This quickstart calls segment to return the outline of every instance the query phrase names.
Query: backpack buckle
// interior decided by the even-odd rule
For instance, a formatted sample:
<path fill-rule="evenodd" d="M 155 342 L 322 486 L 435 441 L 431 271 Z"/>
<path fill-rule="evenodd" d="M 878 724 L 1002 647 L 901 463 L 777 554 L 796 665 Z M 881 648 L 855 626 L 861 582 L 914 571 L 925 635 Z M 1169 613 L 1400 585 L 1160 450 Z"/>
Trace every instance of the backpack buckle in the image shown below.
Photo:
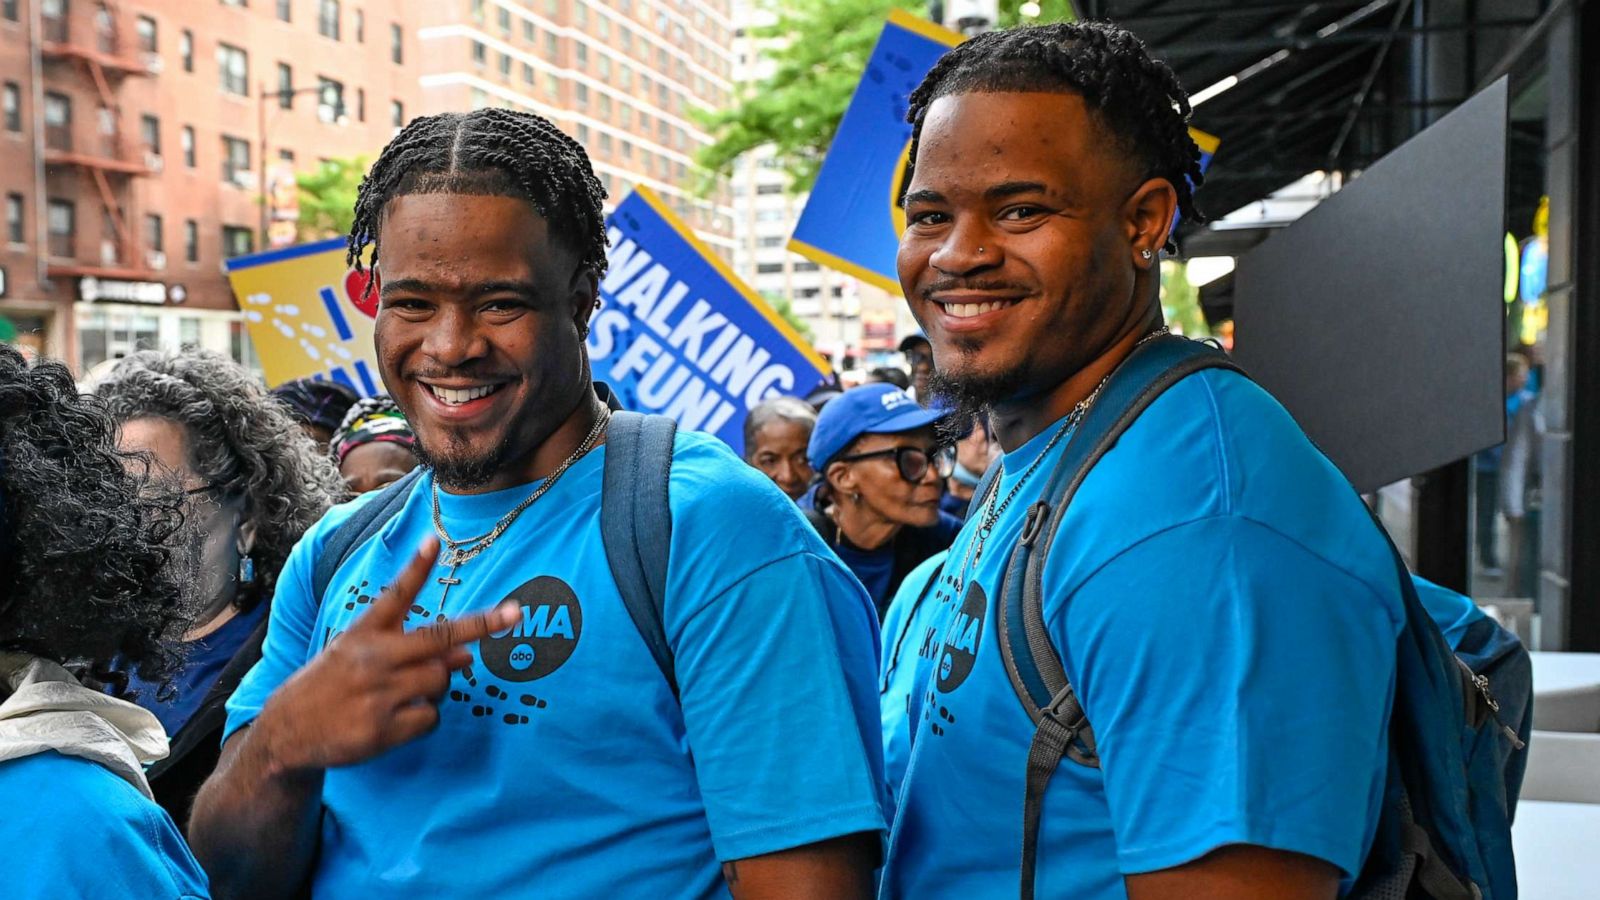
<path fill-rule="evenodd" d="M 1041 500 L 1030 506 L 1028 510 L 1019 541 L 1020 545 L 1030 549 L 1041 535 L 1045 522 L 1049 519 L 1050 505 L 1046 502 Z"/>

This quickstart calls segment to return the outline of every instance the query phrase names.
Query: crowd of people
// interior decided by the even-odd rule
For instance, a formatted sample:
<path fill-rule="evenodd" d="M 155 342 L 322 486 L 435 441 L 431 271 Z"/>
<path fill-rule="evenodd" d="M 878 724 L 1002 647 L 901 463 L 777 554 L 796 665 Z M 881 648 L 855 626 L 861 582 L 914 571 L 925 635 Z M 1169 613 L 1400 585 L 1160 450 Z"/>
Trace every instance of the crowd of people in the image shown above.
<path fill-rule="evenodd" d="M 360 187 L 349 251 L 383 271 L 374 347 L 387 395 L 365 398 L 323 379 L 266 390 L 234 362 L 199 351 L 133 353 L 82 393 L 65 366 L 0 347 L 0 794 L 13 810 L 0 831 L 17 856 L 0 870 L 4 897 L 599 896 L 798 898 L 1016 896 L 1322 898 L 1444 884 L 1499 886 L 1498 850 L 1424 853 L 1460 812 L 1399 775 L 1414 730 L 1404 673 L 1431 658 L 1402 639 L 1426 626 L 1456 649 L 1482 646 L 1494 627 L 1465 597 L 1397 575 L 1394 553 L 1356 494 L 1271 397 L 1210 350 L 1164 332 L 1157 295 L 1160 256 L 1201 179 L 1183 89 L 1131 34 L 1100 23 L 991 32 L 950 51 L 911 97 L 912 144 L 898 269 L 922 331 L 900 344 L 909 370 L 881 369 L 862 387 L 766 400 L 747 414 L 742 460 L 722 442 L 626 412 L 591 377 L 584 344 L 606 262 L 601 187 L 581 146 L 542 117 L 495 108 L 415 119 L 396 135 Z M 1523 708 L 1504 694 L 1484 747 L 1497 781 L 1475 803 L 1514 806 Z M 1129 373 L 1169 357 L 1191 367 L 1141 392 Z"/>

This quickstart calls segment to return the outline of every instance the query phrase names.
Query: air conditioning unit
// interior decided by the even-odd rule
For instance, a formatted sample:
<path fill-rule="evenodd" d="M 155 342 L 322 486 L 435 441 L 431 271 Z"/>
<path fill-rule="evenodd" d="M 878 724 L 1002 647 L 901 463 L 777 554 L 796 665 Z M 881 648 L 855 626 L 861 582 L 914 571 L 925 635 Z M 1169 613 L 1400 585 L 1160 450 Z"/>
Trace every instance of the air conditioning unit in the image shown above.
<path fill-rule="evenodd" d="M 153 173 L 161 173 L 164 168 L 164 160 L 161 154 L 151 151 L 146 151 L 144 160 L 146 168 Z"/>
<path fill-rule="evenodd" d="M 102 266 L 116 266 L 119 262 L 119 257 L 117 244 L 113 241 L 109 240 L 102 240 L 100 256 Z"/>
<path fill-rule="evenodd" d="M 165 270 L 167 261 L 165 253 L 161 251 L 150 250 L 146 252 L 146 261 L 148 268 L 155 270 Z"/>
<path fill-rule="evenodd" d="M 162 59 L 158 53 L 152 52 L 147 52 L 142 54 L 142 63 L 146 71 L 151 74 L 160 74 L 163 70 L 164 64 Z"/>
<path fill-rule="evenodd" d="M 235 170 L 232 176 L 232 180 L 235 185 L 241 188 L 252 191 L 256 190 L 257 183 L 255 173 L 251 170 Z"/>

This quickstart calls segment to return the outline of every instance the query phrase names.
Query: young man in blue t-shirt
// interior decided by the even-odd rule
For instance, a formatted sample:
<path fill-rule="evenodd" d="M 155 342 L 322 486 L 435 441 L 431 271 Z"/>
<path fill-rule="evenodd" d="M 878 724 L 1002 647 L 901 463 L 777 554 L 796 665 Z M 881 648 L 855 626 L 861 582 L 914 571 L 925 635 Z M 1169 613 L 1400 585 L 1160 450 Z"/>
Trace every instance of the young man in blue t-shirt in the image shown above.
<path fill-rule="evenodd" d="M 780 491 L 711 437 L 681 433 L 672 452 L 670 552 L 662 617 L 677 687 L 675 694 L 623 603 L 599 531 L 608 412 L 594 394 L 584 342 L 606 260 L 600 188 L 581 147 L 537 115 L 487 109 L 414 120 L 388 146 L 361 187 L 351 246 L 374 242 L 372 267 L 382 278 L 374 338 L 384 382 L 412 426 L 425 470 L 394 517 L 350 554 L 320 597 L 312 588 L 315 565 L 333 533 L 363 501 L 335 509 L 297 546 L 280 580 L 262 660 L 232 698 L 223 762 L 197 801 L 192 831 L 197 851 L 225 893 L 283 895 L 305 885 L 320 896 L 598 897 L 607 896 L 863 897 L 871 892 L 885 801 L 874 692 L 876 615 L 863 591 Z"/>
<path fill-rule="evenodd" d="M 1045 622 L 1098 741 L 1098 768 L 1063 759 L 1044 795 L 1034 889 L 1041 898 L 1333 898 L 1359 869 L 1372 840 L 1384 784 L 1396 641 L 1404 621 L 1393 558 L 1356 494 L 1271 397 L 1240 375 L 1213 369 L 1183 379 L 1153 403 L 1083 481 L 1060 524 L 1043 573 Z M 898 266 L 904 293 L 934 347 L 937 389 L 968 413 L 986 410 L 1004 452 L 997 488 L 969 519 L 911 625 L 897 665 L 917 667 L 905 736 L 909 746 L 881 893 L 889 898 L 1017 896 L 1031 721 L 1016 696 L 998 650 L 996 603 L 1006 562 L 1086 400 L 1138 343 L 1160 330 L 1159 260 L 1176 214 L 1194 215 L 1190 184 L 1200 182 L 1184 90 L 1129 32 L 1094 23 L 1027 28 L 981 35 L 948 52 L 910 99 L 914 132 Z"/>

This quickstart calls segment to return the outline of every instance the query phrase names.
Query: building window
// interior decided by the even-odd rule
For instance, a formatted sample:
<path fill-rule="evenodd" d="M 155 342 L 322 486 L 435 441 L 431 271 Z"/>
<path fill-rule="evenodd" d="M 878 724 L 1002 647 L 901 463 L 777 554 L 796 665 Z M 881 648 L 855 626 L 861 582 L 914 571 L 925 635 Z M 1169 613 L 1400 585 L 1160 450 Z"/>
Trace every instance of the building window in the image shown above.
<path fill-rule="evenodd" d="M 485 10 L 485 4 L 484 0 L 471 0 L 470 9 L 470 15 L 474 21 L 481 22 L 484 20 Z"/>
<path fill-rule="evenodd" d="M 224 5 L 241 8 L 246 8 L 248 5 L 248 0 L 222 0 L 222 4 Z"/>
<path fill-rule="evenodd" d="M 762 263 L 757 265 L 757 274 L 770 274 L 781 273 L 783 270 L 783 263 Z"/>
<path fill-rule="evenodd" d="M 18 193 L 8 193 L 6 197 L 6 233 L 8 242 L 12 244 L 21 244 L 25 242 L 25 209 L 23 196 Z"/>
<path fill-rule="evenodd" d="M 523 37 L 526 42 L 531 43 L 535 42 L 537 36 L 535 27 L 533 21 L 524 19 L 522 22 Z"/>
<path fill-rule="evenodd" d="M 71 201 L 56 199 L 49 199 L 47 208 L 48 250 L 51 256 L 69 258 L 75 256 L 75 206 Z"/>
<path fill-rule="evenodd" d="M 186 219 L 184 225 L 184 249 L 186 262 L 195 263 L 199 261 L 199 233 L 198 222 L 193 219 Z"/>
<path fill-rule="evenodd" d="M 611 134 L 607 132 L 602 132 L 600 136 L 600 149 L 602 154 L 609 157 L 613 151 L 613 138 Z"/>
<path fill-rule="evenodd" d="M 759 239 L 758 246 L 765 248 L 783 247 L 784 243 L 784 238 L 780 236 L 764 236 Z"/>
<path fill-rule="evenodd" d="M 192 73 L 194 69 L 194 41 L 193 34 L 189 29 L 185 29 L 180 32 L 179 51 L 182 67 L 185 72 Z"/>
<path fill-rule="evenodd" d="M 587 84 L 580 82 L 574 85 L 576 105 L 581 109 L 587 109 L 589 98 L 589 89 Z"/>
<path fill-rule="evenodd" d="M 225 92 L 248 97 L 248 57 L 245 50 L 231 45 L 219 43 L 216 56 L 219 70 L 221 87 Z"/>
<path fill-rule="evenodd" d="M 226 225 L 222 227 L 223 250 L 225 257 L 231 258 L 250 254 L 254 248 L 254 233 L 252 229 L 246 227 Z"/>
<path fill-rule="evenodd" d="M 3 88 L 3 123 L 5 131 L 16 132 L 21 132 L 21 94 L 19 85 L 13 82 L 5 82 Z"/>
<path fill-rule="evenodd" d="M 65 95 L 51 92 L 44 95 L 45 142 L 47 147 L 60 150 L 72 150 L 71 99 Z"/>
<path fill-rule="evenodd" d="M 244 187 L 250 173 L 251 166 L 250 153 L 250 144 L 246 140 L 229 136 L 222 136 L 223 157 L 221 173 L 223 181 Z"/>
<path fill-rule="evenodd" d="M 158 253 L 164 253 L 164 228 L 163 217 L 158 214 L 147 214 L 145 218 L 145 233 L 144 237 L 146 249 Z"/>
<path fill-rule="evenodd" d="M 397 129 L 403 127 L 405 123 L 404 110 L 403 105 L 401 101 L 396 100 L 391 102 L 391 116 L 392 126 Z"/>
<path fill-rule="evenodd" d="M 140 120 L 141 139 L 147 152 L 157 156 L 161 155 L 160 123 L 158 117 L 148 114 L 142 114 Z"/>
<path fill-rule="evenodd" d="M 278 155 L 279 160 L 287 164 L 292 168 L 295 162 L 296 158 L 294 151 L 287 148 L 279 148 Z"/>
<path fill-rule="evenodd" d="M 281 109 L 293 109 L 293 76 L 292 67 L 285 63 L 277 63 L 277 102 Z"/>
<path fill-rule="evenodd" d="M 799 262 L 794 265 L 793 271 L 801 273 L 819 271 L 819 266 L 816 262 L 807 261 L 805 262 Z"/>
<path fill-rule="evenodd" d="M 575 44 L 575 56 L 577 66 L 581 69 L 587 69 L 588 63 L 588 44 L 580 43 Z M 580 6 L 579 9 L 584 8 Z"/>
<path fill-rule="evenodd" d="M 486 63 L 486 59 L 487 47 L 482 43 L 477 41 L 473 41 L 472 46 L 472 58 L 475 64 L 482 66 Z"/>
<path fill-rule="evenodd" d="M 502 33 L 509 34 L 511 30 L 511 18 L 509 9 L 500 6 L 497 10 L 497 24 Z"/>
<path fill-rule="evenodd" d="M 0 17 L 13 22 L 19 21 L 19 7 L 18 0 L 0 0 Z"/>
<path fill-rule="evenodd" d="M 528 63 L 523 63 L 522 68 L 522 78 L 525 83 L 532 86 L 536 81 L 534 68 Z"/>
<path fill-rule="evenodd" d="M 323 77 L 319 77 L 318 106 L 318 113 L 320 121 L 333 123 L 346 113 L 343 92 L 344 86 L 341 82 Z"/>
<path fill-rule="evenodd" d="M 196 168 L 196 145 L 194 129 L 190 126 L 183 126 L 180 132 L 180 143 L 185 167 Z"/>
<path fill-rule="evenodd" d="M 321 35 L 336 40 L 340 40 L 340 5 L 338 0 L 319 0 L 318 30 Z"/>
<path fill-rule="evenodd" d="M 150 17 L 140 15 L 136 21 L 136 31 L 138 47 L 142 51 L 148 53 L 154 53 L 158 51 L 158 33 L 156 21 Z"/>
<path fill-rule="evenodd" d="M 363 88 L 358 87 L 357 92 L 356 117 L 358 122 L 365 122 L 365 93 Z"/>
<path fill-rule="evenodd" d="M 403 30 L 401 25 L 397 23 L 392 23 L 390 27 L 391 41 L 391 60 L 395 65 L 403 64 Z"/>
<path fill-rule="evenodd" d="M 502 77 L 509 77 L 512 67 L 512 58 L 508 55 L 503 53 L 499 55 L 498 64 L 498 68 Z"/>
<path fill-rule="evenodd" d="M 358 9 L 353 12 L 354 22 L 355 41 L 358 43 L 364 43 L 365 29 L 365 20 L 364 11 Z"/>
<path fill-rule="evenodd" d="M 279 20 L 285 22 L 290 22 L 292 19 L 292 4 L 291 0 L 276 0 L 276 15 Z"/>
<path fill-rule="evenodd" d="M 552 32 L 546 32 L 544 36 L 545 46 L 545 54 L 548 60 L 553 62 L 557 59 L 559 51 L 559 36 Z"/>
<path fill-rule="evenodd" d="M 762 184 L 757 187 L 757 194 L 762 195 L 770 195 L 781 194 L 783 191 L 783 186 L 780 184 Z"/>

